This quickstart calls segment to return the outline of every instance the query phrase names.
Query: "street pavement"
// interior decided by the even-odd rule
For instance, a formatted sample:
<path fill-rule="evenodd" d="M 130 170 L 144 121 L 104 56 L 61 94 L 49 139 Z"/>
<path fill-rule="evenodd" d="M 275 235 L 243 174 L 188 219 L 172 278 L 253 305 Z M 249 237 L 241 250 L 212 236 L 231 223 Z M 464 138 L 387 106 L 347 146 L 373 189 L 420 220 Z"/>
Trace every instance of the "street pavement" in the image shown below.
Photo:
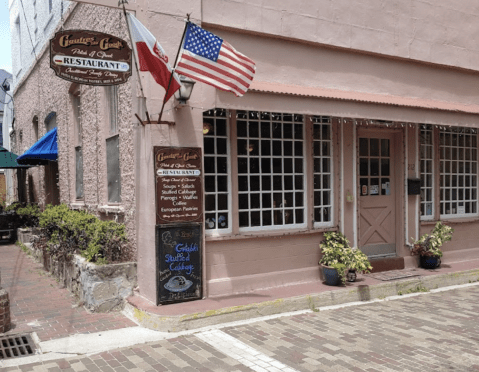
<path fill-rule="evenodd" d="M 458 286 L 454 289 L 447 288 L 393 297 L 357 305 L 343 305 L 317 311 L 309 310 L 294 314 L 249 320 L 241 323 L 210 327 L 180 335 L 170 334 L 167 339 L 89 355 L 79 355 L 69 358 L 4 368 L 3 371 L 47 371 L 51 372 L 68 371 L 112 372 L 137 371 L 215 371 L 255 371 L 259 372 L 328 371 L 479 371 L 479 285 L 473 284 Z"/>

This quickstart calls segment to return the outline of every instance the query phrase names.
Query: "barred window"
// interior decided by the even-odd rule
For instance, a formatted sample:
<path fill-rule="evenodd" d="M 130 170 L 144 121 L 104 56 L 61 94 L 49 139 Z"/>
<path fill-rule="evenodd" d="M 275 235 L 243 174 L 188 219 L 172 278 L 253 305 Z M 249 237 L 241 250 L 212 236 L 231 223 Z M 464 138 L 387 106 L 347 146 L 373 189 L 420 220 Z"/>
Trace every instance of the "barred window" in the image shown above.
<path fill-rule="evenodd" d="M 441 217 L 468 216 L 477 214 L 477 135 L 473 129 L 467 128 L 444 128 L 440 130 L 440 211 Z"/>
<path fill-rule="evenodd" d="M 313 125 L 313 146 L 314 168 L 314 220 L 315 224 L 330 224 L 332 221 L 332 134 L 331 117 L 317 116 L 312 117 Z"/>
<path fill-rule="evenodd" d="M 431 219 L 434 213 L 433 204 L 433 181 L 434 177 L 433 166 L 434 159 L 433 152 L 433 127 L 430 125 L 422 125 L 420 132 L 420 154 L 421 184 L 421 219 Z"/>
<path fill-rule="evenodd" d="M 228 135 L 227 114 L 226 110 L 220 109 L 205 111 L 203 117 L 204 151 L 205 196 L 205 226 L 206 230 L 215 230 L 224 232 L 231 230 L 231 224 L 229 192 L 229 154 Z"/>
<path fill-rule="evenodd" d="M 277 113 L 262 113 L 254 111 L 238 111 L 237 126 L 238 197 L 239 215 L 239 229 L 247 229 L 267 226 L 274 227 L 280 227 L 305 226 L 304 147 L 304 115 Z"/>

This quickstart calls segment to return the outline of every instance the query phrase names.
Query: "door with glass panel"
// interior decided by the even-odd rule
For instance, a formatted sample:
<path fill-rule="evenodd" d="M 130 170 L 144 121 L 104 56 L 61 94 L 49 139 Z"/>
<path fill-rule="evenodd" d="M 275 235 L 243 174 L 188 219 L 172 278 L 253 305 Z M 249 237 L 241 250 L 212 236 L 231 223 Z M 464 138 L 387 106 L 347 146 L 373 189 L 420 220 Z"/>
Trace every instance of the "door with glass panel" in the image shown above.
<path fill-rule="evenodd" d="M 360 129 L 358 137 L 358 153 L 359 159 L 358 163 L 359 187 L 359 248 L 369 256 L 394 256 L 396 252 L 396 212 L 395 207 L 397 190 L 394 180 L 395 173 L 394 154 L 394 133 L 372 132 Z"/>

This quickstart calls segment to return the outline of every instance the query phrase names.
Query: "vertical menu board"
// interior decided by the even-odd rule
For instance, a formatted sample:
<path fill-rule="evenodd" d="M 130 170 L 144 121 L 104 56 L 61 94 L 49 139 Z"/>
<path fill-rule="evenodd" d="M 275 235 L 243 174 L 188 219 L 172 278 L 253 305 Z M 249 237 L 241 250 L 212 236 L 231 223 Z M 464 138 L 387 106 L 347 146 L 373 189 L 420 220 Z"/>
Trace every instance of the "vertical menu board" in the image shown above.
<path fill-rule="evenodd" d="M 157 304 L 165 304 L 190 300 L 202 299 L 202 224 L 183 224 L 174 226 L 162 225 L 156 226 L 157 288 Z"/>
<path fill-rule="evenodd" d="M 201 148 L 156 147 L 154 147 L 156 185 L 156 224 L 158 225 L 179 222 L 202 222 L 203 212 L 202 193 L 202 163 Z"/>

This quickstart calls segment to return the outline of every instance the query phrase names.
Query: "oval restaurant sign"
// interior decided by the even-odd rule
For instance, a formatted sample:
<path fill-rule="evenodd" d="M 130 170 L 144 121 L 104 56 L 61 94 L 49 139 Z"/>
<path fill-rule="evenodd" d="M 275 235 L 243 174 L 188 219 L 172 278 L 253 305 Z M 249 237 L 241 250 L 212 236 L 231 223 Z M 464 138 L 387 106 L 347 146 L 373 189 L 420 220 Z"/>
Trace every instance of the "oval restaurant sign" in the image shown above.
<path fill-rule="evenodd" d="M 165 147 L 158 147 L 154 147 L 155 164 L 156 186 L 156 225 L 183 222 L 202 222 L 203 213 L 202 190 L 202 163 L 201 148 Z"/>
<path fill-rule="evenodd" d="M 125 83 L 131 75 L 131 50 L 125 41 L 112 35 L 92 31 L 78 30 L 64 30 L 56 33 L 54 38 L 50 40 L 50 66 L 55 72 L 57 76 L 66 80 L 82 84 L 93 85 L 115 85 Z"/>

